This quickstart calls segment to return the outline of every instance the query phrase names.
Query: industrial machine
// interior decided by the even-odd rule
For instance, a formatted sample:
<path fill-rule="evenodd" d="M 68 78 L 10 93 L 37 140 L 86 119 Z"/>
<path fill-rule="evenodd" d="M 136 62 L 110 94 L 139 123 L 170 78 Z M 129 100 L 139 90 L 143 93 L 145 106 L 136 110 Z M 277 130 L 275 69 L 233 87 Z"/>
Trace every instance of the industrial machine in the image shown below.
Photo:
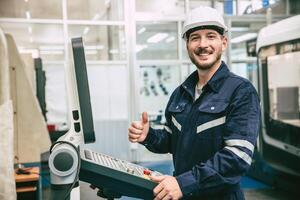
<path fill-rule="evenodd" d="M 153 199 L 153 188 L 158 184 L 149 179 L 149 175 L 161 175 L 160 173 L 132 163 L 86 149 L 80 148 L 80 144 L 95 142 L 96 138 L 94 132 L 93 119 L 91 106 L 87 73 L 84 50 L 83 45 L 82 38 L 73 38 L 72 43 L 74 66 L 68 68 L 67 75 L 70 112 L 71 126 L 68 132 L 57 140 L 50 148 L 50 156 L 49 161 L 51 184 L 51 190 L 50 199 L 79 199 L 79 180 L 91 183 L 93 187 L 100 188 L 98 194 L 109 199 L 113 199 L 114 197 L 127 196 L 145 199 Z"/>
<path fill-rule="evenodd" d="M 300 15 L 298 15 L 270 25 L 260 30 L 257 40 L 256 49 L 258 59 L 259 91 L 261 99 L 262 115 L 262 124 L 257 147 L 257 154 L 254 155 L 255 162 L 251 165 L 254 167 L 250 170 L 249 174 L 262 181 L 275 187 L 294 192 L 299 194 L 300 176 L 300 90 Z"/>

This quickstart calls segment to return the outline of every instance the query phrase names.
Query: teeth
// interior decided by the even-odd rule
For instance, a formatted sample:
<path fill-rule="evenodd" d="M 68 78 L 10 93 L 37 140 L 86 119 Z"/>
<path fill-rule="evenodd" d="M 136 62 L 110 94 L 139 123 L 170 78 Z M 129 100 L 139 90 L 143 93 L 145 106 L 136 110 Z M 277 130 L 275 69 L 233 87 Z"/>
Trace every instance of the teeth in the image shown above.
<path fill-rule="evenodd" d="M 208 54 L 198 54 L 201 56 L 206 56 L 210 54 Z"/>

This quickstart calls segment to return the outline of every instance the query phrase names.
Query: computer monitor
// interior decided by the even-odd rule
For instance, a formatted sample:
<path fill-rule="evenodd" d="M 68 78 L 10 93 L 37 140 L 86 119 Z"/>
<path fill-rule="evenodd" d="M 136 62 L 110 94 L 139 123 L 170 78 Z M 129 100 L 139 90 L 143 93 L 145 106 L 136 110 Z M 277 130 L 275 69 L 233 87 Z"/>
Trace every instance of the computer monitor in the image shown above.
<path fill-rule="evenodd" d="M 82 128 L 84 139 L 84 144 L 96 142 L 95 141 L 95 134 L 94 129 L 92 112 L 90 100 L 90 96 L 88 79 L 86 65 L 84 50 L 82 38 L 73 38 L 71 41 L 72 45 L 74 64 L 75 73 L 77 89 L 78 93 L 79 103 L 81 116 Z M 78 112 L 76 111 L 72 111 L 72 117 L 76 120 L 78 120 L 79 116 Z"/>

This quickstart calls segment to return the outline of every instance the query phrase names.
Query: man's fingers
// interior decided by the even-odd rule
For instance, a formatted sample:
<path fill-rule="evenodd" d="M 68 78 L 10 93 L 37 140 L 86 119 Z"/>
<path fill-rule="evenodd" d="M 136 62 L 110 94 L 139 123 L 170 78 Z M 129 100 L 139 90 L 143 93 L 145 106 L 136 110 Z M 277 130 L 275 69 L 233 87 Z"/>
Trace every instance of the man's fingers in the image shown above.
<path fill-rule="evenodd" d="M 169 195 L 165 195 L 163 199 L 161 200 L 168 200 L 172 199 Z"/>
<path fill-rule="evenodd" d="M 143 128 L 143 126 L 140 121 L 135 121 L 133 122 L 132 122 L 131 126 L 137 129 L 138 129 L 142 130 Z"/>
<path fill-rule="evenodd" d="M 150 176 L 150 179 L 154 181 L 159 183 L 160 182 L 166 178 L 166 176 Z"/>
<path fill-rule="evenodd" d="M 141 137 L 139 135 L 129 134 L 129 139 L 137 139 Z"/>
<path fill-rule="evenodd" d="M 158 184 L 153 190 L 154 196 L 156 197 L 163 189 L 163 188 L 162 184 Z"/>
<path fill-rule="evenodd" d="M 156 197 L 155 195 L 155 200 L 159 200 L 164 199 L 167 195 L 167 193 L 163 188 Z"/>
<path fill-rule="evenodd" d="M 135 127 L 129 127 L 128 130 L 130 134 L 141 135 L 142 134 L 142 130 L 134 128 Z"/>
<path fill-rule="evenodd" d="M 138 139 L 133 139 L 129 137 L 129 141 L 133 143 L 139 142 L 138 141 Z"/>

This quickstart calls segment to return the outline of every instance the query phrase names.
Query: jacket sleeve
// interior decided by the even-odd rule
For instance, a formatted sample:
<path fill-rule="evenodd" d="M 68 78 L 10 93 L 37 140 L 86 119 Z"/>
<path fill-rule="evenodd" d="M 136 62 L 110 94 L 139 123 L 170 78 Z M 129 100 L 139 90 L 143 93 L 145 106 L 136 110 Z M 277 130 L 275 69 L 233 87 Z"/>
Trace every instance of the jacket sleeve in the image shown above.
<path fill-rule="evenodd" d="M 256 91 L 252 85 L 246 82 L 238 87 L 233 95 L 231 102 L 229 106 L 224 127 L 225 129 L 225 133 L 223 137 L 223 141 L 224 147 L 211 158 L 205 162 L 198 163 L 191 170 L 179 175 L 176 178 L 184 196 L 191 196 L 211 193 L 216 192 L 227 187 L 232 187 L 240 182 L 241 177 L 249 168 L 251 164 L 254 148 L 259 130 L 260 122 L 260 110 L 259 99 Z"/>
<path fill-rule="evenodd" d="M 150 127 L 149 132 L 145 140 L 139 144 L 144 145 L 148 150 L 154 153 L 172 153 L 172 133 L 171 126 L 170 113 L 168 112 L 168 108 L 174 96 L 175 91 L 170 98 L 170 99 L 166 108 L 165 113 L 166 122 L 163 127 L 162 129 L 155 129 Z"/>

